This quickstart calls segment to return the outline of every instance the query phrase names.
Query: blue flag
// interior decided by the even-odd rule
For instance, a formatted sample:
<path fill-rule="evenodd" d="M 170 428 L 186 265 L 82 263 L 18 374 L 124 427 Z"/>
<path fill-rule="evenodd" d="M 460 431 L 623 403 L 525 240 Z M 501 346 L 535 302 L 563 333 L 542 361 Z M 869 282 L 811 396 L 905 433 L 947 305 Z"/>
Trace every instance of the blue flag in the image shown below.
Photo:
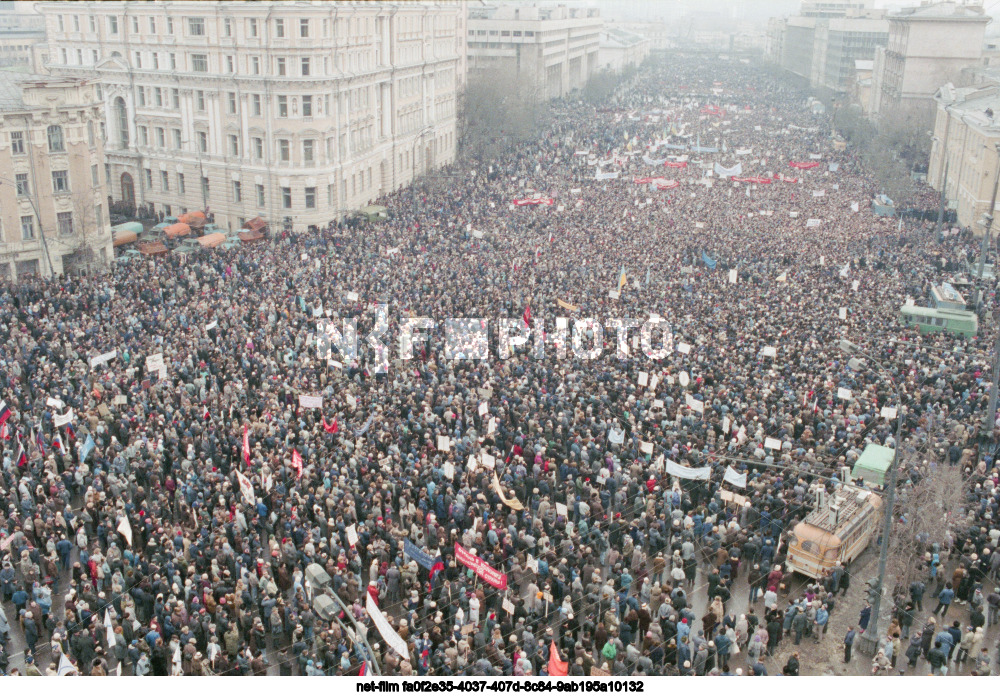
<path fill-rule="evenodd" d="M 702 259 L 705 264 L 709 269 L 714 270 L 717 264 L 717 260 L 711 259 L 703 250 L 702 255 Z"/>
<path fill-rule="evenodd" d="M 80 451 L 80 462 L 82 463 L 86 460 L 89 455 L 95 448 L 95 443 L 92 436 L 88 434 L 87 438 Z"/>

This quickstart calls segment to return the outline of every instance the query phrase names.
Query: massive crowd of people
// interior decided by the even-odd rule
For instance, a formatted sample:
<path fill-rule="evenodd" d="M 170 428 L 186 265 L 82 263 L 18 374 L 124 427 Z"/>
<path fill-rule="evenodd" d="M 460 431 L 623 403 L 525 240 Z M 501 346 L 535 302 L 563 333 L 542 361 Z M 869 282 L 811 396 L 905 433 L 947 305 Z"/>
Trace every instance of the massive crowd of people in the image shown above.
<path fill-rule="evenodd" d="M 382 199 L 392 218 L 356 229 L 278 235 L 258 246 L 191 257 L 119 262 L 108 275 L 19 282 L 0 291 L 0 397 L 9 407 L 0 491 L 5 513 L 0 536 L 0 665 L 4 672 L 161 675 L 254 674 L 536 675 L 549 673 L 634 675 L 799 673 L 800 653 L 778 661 L 781 645 L 810 636 L 838 653 L 841 637 L 826 630 L 838 613 L 854 625 L 843 639 L 846 652 L 870 618 L 852 594 L 851 565 L 805 585 L 786 576 L 787 530 L 815 506 L 816 483 L 830 491 L 868 443 L 901 446 L 880 410 L 902 394 L 906 413 L 902 440 L 924 457 L 904 461 L 901 484 L 931 466 L 959 466 L 968 491 L 927 551 L 933 558 L 895 609 L 872 668 L 991 672 L 984 631 L 997 617 L 997 471 L 990 449 L 975 454 L 989 388 L 990 342 L 946 333 L 921 334 L 899 322 L 899 307 L 956 271 L 976 250 L 975 239 L 958 233 L 939 244 L 930 225 L 875 216 L 868 202 L 879 192 L 849 149 L 838 149 L 826 116 L 812 114 L 804 95 L 744 63 L 680 56 L 647 66 L 602 107 L 561 101 L 540 139 L 493 162 L 463 163 Z M 605 327 L 599 359 L 553 345 L 557 317 L 647 318 L 654 313 L 670 322 L 674 350 L 652 361 L 628 339 L 629 357 L 615 356 L 615 330 Z M 404 361 L 394 344 L 402 319 L 483 317 L 492 332 L 487 360 L 448 359 L 440 327 Z M 501 359 L 494 329 L 497 318 L 522 319 L 546 340 L 544 358 L 526 350 Z M 355 360 L 318 353 L 317 326 L 357 317 L 362 354 Z M 921 600 L 948 599 L 954 581 L 973 627 L 937 631 Z M 380 374 L 365 341 L 380 303 L 388 306 L 389 370 Z M 845 337 L 859 344 L 891 373 L 850 369 L 836 343 Z M 381 632 L 366 611 L 370 596 L 406 647 Z M 712 469 L 708 480 L 673 477 L 667 462 Z M 715 162 L 770 183 L 705 176 Z M 478 574 L 455 556 L 460 546 L 496 572 Z M 334 592 L 346 611 L 323 612 L 313 604 L 325 592 Z M 725 467 L 749 474 L 745 490 L 722 482 Z M 332 578 L 326 590 L 308 582 L 315 563 Z M 724 489 L 747 496 L 746 506 L 722 500 Z M 512 205 L 540 193 L 552 205 Z M 117 355 L 93 367 L 89 359 L 112 351 Z M 145 361 L 163 355 L 163 370 Z"/>

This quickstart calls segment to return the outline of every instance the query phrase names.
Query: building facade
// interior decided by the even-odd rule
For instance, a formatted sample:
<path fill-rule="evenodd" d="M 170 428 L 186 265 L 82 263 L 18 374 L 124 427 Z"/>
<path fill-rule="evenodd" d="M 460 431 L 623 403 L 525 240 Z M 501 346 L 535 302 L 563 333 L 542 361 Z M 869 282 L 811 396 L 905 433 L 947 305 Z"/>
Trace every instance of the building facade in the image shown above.
<path fill-rule="evenodd" d="M 107 204 L 107 186 L 102 133 L 103 109 L 97 98 L 95 86 L 87 81 L 4 72 L 0 74 L 0 268 L 0 279 L 13 280 L 31 275 L 49 276 L 102 266 L 112 258 L 112 239 Z"/>
<path fill-rule="evenodd" d="M 963 226 L 972 226 L 977 233 L 982 231 L 979 221 L 989 209 L 997 170 L 1000 165 L 996 149 L 1000 142 L 1000 89 L 996 86 L 957 88 L 948 83 L 935 94 L 934 100 L 936 108 L 927 183 L 940 192 L 944 188 L 946 201 L 956 210 L 959 224 Z"/>
<path fill-rule="evenodd" d="M 470 72 L 497 69 L 516 73 L 521 80 L 529 80 L 539 99 L 552 99 L 566 96 L 572 91 L 583 87 L 599 65 L 600 37 L 603 26 L 598 10 L 591 8 L 572 8 L 564 6 L 512 5 L 470 6 L 468 22 L 468 63 Z"/>
<path fill-rule="evenodd" d="M 311 225 L 321 226 L 455 159 L 457 99 L 465 74 L 465 3 L 425 4 L 284 2 L 178 2 L 164 3 L 44 2 L 37 5 L 45 17 L 48 36 L 48 69 L 57 76 L 97 75 L 107 128 L 106 152 L 112 197 L 126 205 L 148 203 L 167 216 L 194 209 L 211 212 L 220 226 L 234 230 L 255 216 L 303 231 Z"/>
<path fill-rule="evenodd" d="M 963 69 L 980 63 L 983 54 L 985 30 L 990 18 L 985 15 L 981 6 L 970 6 L 950 1 L 935 4 L 903 9 L 889 17 L 889 33 L 888 44 L 876 52 L 870 105 L 868 109 L 874 117 L 898 109 L 916 109 L 925 113 L 930 124 L 934 110 L 934 93 L 945 83 L 958 81 Z"/>
<path fill-rule="evenodd" d="M 650 40 L 638 34 L 616 28 L 610 28 L 603 29 L 600 36 L 599 69 L 620 72 L 628 67 L 636 68 L 649 56 L 651 45 Z"/>

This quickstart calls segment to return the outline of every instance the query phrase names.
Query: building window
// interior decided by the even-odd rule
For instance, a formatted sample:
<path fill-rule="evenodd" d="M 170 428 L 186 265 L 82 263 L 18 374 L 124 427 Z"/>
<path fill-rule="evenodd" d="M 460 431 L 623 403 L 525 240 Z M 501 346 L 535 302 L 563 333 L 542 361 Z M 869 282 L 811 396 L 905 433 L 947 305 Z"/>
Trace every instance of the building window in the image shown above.
<path fill-rule="evenodd" d="M 89 28 L 91 33 L 97 33 L 97 20 L 96 16 L 92 15 L 89 18 Z"/>
<path fill-rule="evenodd" d="M 310 117 L 313 115 L 312 102 L 312 97 L 308 95 L 302 96 L 302 117 Z"/>
<path fill-rule="evenodd" d="M 180 151 L 182 148 L 182 141 L 181 130 L 176 128 L 172 130 L 173 145 L 174 149 Z"/>
<path fill-rule="evenodd" d="M 169 192 L 170 189 L 169 184 L 169 173 L 166 171 L 161 171 L 161 190 L 164 192 Z"/>
<path fill-rule="evenodd" d="M 144 171 L 146 182 L 146 189 L 152 190 L 153 185 L 152 174 L 152 170 L 147 167 Z"/>
<path fill-rule="evenodd" d="M 311 139 L 303 140 L 303 159 L 305 164 L 312 164 L 314 160 L 315 141 Z"/>
<path fill-rule="evenodd" d="M 284 19 L 275 19 L 275 32 L 276 38 L 284 38 L 285 34 Z"/>
<path fill-rule="evenodd" d="M 165 136 L 164 129 L 159 127 L 154 128 L 156 139 L 156 146 L 160 148 L 165 148 Z"/>
<path fill-rule="evenodd" d="M 199 131 L 198 134 L 199 152 L 203 153 L 207 153 L 207 133 L 203 131 Z"/>
<path fill-rule="evenodd" d="M 24 154 L 24 143 L 23 132 L 19 131 L 15 131 L 10 134 L 11 144 L 11 148 L 12 154 Z"/>
<path fill-rule="evenodd" d="M 159 70 L 159 62 L 158 55 L 160 55 L 156 52 L 154 52 L 150 55 L 152 55 L 153 69 L 155 70 Z"/>
<path fill-rule="evenodd" d="M 65 152 L 62 129 L 59 125 L 50 125 L 47 129 L 48 144 L 50 152 Z"/>
<path fill-rule="evenodd" d="M 93 164 L 91 167 L 92 187 L 93 185 L 95 187 L 99 185 L 99 169 L 97 164 Z"/>
<path fill-rule="evenodd" d="M 154 102 L 156 107 L 163 107 L 163 93 L 162 88 L 158 87 L 154 87 Z"/>
<path fill-rule="evenodd" d="M 281 139 L 278 141 L 279 145 L 279 157 L 282 162 L 289 162 L 290 158 L 290 145 L 289 140 L 285 139 Z"/>
<path fill-rule="evenodd" d="M 263 155 L 262 138 L 258 137 L 253 137 L 252 140 L 253 152 L 253 156 L 258 159 L 263 159 Z"/>
<path fill-rule="evenodd" d="M 57 19 L 58 29 L 61 32 L 65 31 L 64 30 L 64 19 L 63 15 L 57 15 Z"/>
<path fill-rule="evenodd" d="M 134 59 L 136 69 L 142 69 L 142 61 L 140 52 L 136 51 L 134 54 Z"/>
<path fill-rule="evenodd" d="M 265 189 L 263 184 L 256 184 L 257 205 L 261 207 L 265 206 Z"/>
<path fill-rule="evenodd" d="M 139 31 L 139 21 L 137 16 L 132 16 L 132 32 L 138 35 Z"/>
<path fill-rule="evenodd" d="M 252 94 L 252 112 L 253 116 L 262 116 L 262 104 L 261 95 L 257 94 Z"/>
<path fill-rule="evenodd" d="M 94 146 L 96 141 L 94 125 L 94 121 L 87 121 L 88 143 L 89 146 Z"/>
<path fill-rule="evenodd" d="M 172 88 L 171 95 L 171 101 L 173 109 L 180 109 L 179 88 Z"/>
<path fill-rule="evenodd" d="M 205 36 L 205 22 L 203 18 L 188 18 L 188 24 L 189 34 L 192 36 Z"/>
<path fill-rule="evenodd" d="M 206 54 L 192 54 L 191 58 L 192 62 L 192 70 L 195 72 L 208 73 L 208 59 Z"/>
<path fill-rule="evenodd" d="M 145 87 L 140 86 L 136 88 L 137 99 L 139 107 L 145 107 L 146 105 Z M 119 113 L 119 120 L 121 116 Z M 121 99 L 120 97 L 117 99 Z"/>
<path fill-rule="evenodd" d="M 210 188 L 209 185 L 209 179 L 206 177 L 201 177 L 201 185 L 203 198 L 207 200 L 209 193 Z"/>
<path fill-rule="evenodd" d="M 30 195 L 30 188 L 28 174 L 15 174 L 16 192 L 18 196 L 26 196 Z"/>
<path fill-rule="evenodd" d="M 258 37 L 258 20 L 252 17 L 249 21 L 249 35 L 252 37 Z"/>
<path fill-rule="evenodd" d="M 23 240 L 33 240 L 35 237 L 34 224 L 34 220 L 32 216 L 28 215 L 29 216 L 21 216 L 21 231 Z"/>
<path fill-rule="evenodd" d="M 232 37 L 233 32 L 232 31 L 232 21 L 230 18 L 224 19 L 224 37 Z"/>
<path fill-rule="evenodd" d="M 229 114 L 233 115 L 237 113 L 237 101 L 235 92 L 228 92 L 228 104 Z"/>
<path fill-rule="evenodd" d="M 185 180 L 184 174 L 178 173 L 177 177 L 178 181 L 178 191 L 181 195 L 186 193 Z"/>
<path fill-rule="evenodd" d="M 305 190 L 305 207 L 309 209 L 314 209 L 316 206 L 316 187 L 306 187 Z"/>
<path fill-rule="evenodd" d="M 60 170 L 58 171 L 53 171 L 52 174 L 53 189 L 54 193 L 64 193 L 69 191 L 68 171 L 64 170 Z"/>
<path fill-rule="evenodd" d="M 311 65 L 310 58 L 306 57 L 301 58 L 301 76 L 310 76 L 310 71 Z"/>
<path fill-rule="evenodd" d="M 286 58 L 276 58 L 276 68 L 278 76 L 286 76 Z"/>
<path fill-rule="evenodd" d="M 240 181 L 233 181 L 233 194 L 234 202 L 242 202 L 242 187 Z"/>
<path fill-rule="evenodd" d="M 260 75 L 260 58 L 256 56 L 251 56 L 251 66 L 252 74 L 256 75 Z"/>
<path fill-rule="evenodd" d="M 156 17 L 149 17 L 148 23 L 149 27 L 149 33 L 156 34 Z"/>
<path fill-rule="evenodd" d="M 166 33 L 169 34 L 174 34 L 174 29 L 173 18 L 168 16 L 166 20 L 167 24 L 167 28 Z"/>
<path fill-rule="evenodd" d="M 287 96 L 279 95 L 278 98 L 278 117 L 288 117 L 288 105 Z"/>
<path fill-rule="evenodd" d="M 292 202 L 291 189 L 287 187 L 282 187 L 282 204 L 283 208 L 288 209 L 292 208 Z"/>
<path fill-rule="evenodd" d="M 73 221 L 72 212 L 59 212 L 57 215 L 57 223 L 59 235 L 65 237 L 73 235 Z"/>
<path fill-rule="evenodd" d="M 196 90 L 196 98 L 197 110 L 201 112 L 205 112 L 205 94 L 203 90 Z"/>
<path fill-rule="evenodd" d="M 147 126 L 138 126 L 138 130 L 139 138 L 140 145 L 148 145 L 148 130 Z"/>
<path fill-rule="evenodd" d="M 331 206 L 334 205 L 335 189 L 335 184 L 328 184 L 327 189 L 327 200 L 328 198 L 327 204 Z"/>
<path fill-rule="evenodd" d="M 309 26 L 310 22 L 309 19 L 304 18 L 300 20 L 299 24 L 300 26 L 300 38 L 309 38 Z"/>
<path fill-rule="evenodd" d="M 238 135 L 231 134 L 229 136 L 230 152 L 232 156 L 239 156 L 240 154 L 239 138 Z"/>
<path fill-rule="evenodd" d="M 118 18 L 115 16 L 109 16 L 108 19 L 108 28 L 110 34 L 118 34 Z"/>
<path fill-rule="evenodd" d="M 226 57 L 227 73 L 231 74 L 235 73 L 235 60 L 233 56 L 227 55 Z"/>

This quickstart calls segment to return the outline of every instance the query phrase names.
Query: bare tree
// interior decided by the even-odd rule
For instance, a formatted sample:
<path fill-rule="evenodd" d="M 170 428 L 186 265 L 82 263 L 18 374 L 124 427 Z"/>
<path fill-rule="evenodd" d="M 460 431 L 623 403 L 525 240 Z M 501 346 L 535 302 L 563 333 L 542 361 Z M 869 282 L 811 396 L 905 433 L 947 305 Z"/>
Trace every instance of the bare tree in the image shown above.
<path fill-rule="evenodd" d="M 72 199 L 72 237 L 66 242 L 72 246 L 71 263 L 75 269 L 83 268 L 88 273 L 101 263 L 99 251 L 107 241 L 103 221 L 98 219 L 96 204 L 93 199 L 94 191 L 88 188 L 73 194 Z"/>
<path fill-rule="evenodd" d="M 545 107 L 539 100 L 537 92 L 529 82 L 520 78 L 516 72 L 497 69 L 471 72 L 460 102 L 460 151 L 463 157 L 482 162 L 497 158 L 512 147 L 535 138 L 540 130 Z"/>

